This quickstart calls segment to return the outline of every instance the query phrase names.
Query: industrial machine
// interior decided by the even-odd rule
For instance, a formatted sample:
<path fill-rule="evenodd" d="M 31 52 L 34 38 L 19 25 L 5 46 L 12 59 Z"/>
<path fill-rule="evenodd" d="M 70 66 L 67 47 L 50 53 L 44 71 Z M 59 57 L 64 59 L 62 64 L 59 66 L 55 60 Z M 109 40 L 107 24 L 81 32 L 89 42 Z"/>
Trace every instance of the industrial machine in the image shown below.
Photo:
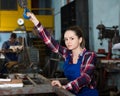
<path fill-rule="evenodd" d="M 98 39 L 100 39 L 101 41 L 100 45 L 104 44 L 103 43 L 102 39 L 103 40 L 104 39 L 109 39 L 108 42 L 108 52 L 107 59 L 111 59 L 112 53 L 112 45 L 120 42 L 120 38 L 119 33 L 118 26 L 107 27 L 101 23 L 102 24 L 100 24 L 96 27 L 99 31 L 99 34 Z"/>

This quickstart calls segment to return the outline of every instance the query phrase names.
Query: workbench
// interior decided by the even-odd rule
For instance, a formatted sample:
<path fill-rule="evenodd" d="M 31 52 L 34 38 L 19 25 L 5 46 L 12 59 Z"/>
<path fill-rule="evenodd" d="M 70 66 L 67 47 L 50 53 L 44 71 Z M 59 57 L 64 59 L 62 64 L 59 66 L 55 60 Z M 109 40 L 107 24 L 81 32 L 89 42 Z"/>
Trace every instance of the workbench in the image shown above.
<path fill-rule="evenodd" d="M 102 91 L 109 90 L 120 90 L 120 76 L 119 78 L 120 72 L 120 59 L 99 59 L 99 62 L 96 64 L 100 65 L 98 67 L 98 71 L 97 69 L 99 76 L 98 75 L 98 80 L 97 83 L 98 81 L 98 85 L 100 92 L 102 89 Z M 103 85 L 104 85 L 104 89 L 103 90 Z M 114 95 L 117 96 L 119 95 Z"/>
<path fill-rule="evenodd" d="M 6 88 L 0 88 L 0 94 L 1 96 L 6 95 L 10 96 L 11 95 L 29 94 L 39 94 L 43 93 L 41 94 L 46 93 L 54 93 L 58 96 L 76 96 L 74 95 L 68 91 L 62 88 L 59 88 L 55 86 L 51 86 L 51 82 L 50 79 L 45 78 L 45 77 L 40 74 L 19 74 L 15 73 L 17 74 L 8 74 L 4 75 L 9 77 L 6 78 L 11 78 L 11 79 L 15 78 L 19 79 L 19 78 L 23 80 L 23 82 L 24 86 L 22 87 L 17 87 L 11 88 L 13 87 L 9 88 L 10 87 Z"/>
<path fill-rule="evenodd" d="M 100 59 L 101 63 L 120 63 L 120 59 L 101 59 L 101 61 Z"/>
<path fill-rule="evenodd" d="M 120 59 L 107 59 L 109 60 L 105 59 L 101 59 L 100 61 L 103 65 L 107 71 L 108 72 L 120 72 Z"/>

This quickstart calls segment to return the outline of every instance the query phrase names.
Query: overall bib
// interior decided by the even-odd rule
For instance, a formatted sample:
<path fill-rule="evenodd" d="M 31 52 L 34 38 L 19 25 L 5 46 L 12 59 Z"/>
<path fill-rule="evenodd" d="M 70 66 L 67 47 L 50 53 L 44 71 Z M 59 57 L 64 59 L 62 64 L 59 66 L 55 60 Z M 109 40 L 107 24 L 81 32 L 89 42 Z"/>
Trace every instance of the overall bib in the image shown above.
<path fill-rule="evenodd" d="M 77 63 L 75 64 L 69 64 L 71 57 L 69 54 L 68 57 L 67 57 L 63 67 L 64 67 L 64 74 L 66 78 L 70 81 L 72 81 L 79 77 L 80 77 L 81 73 L 80 71 L 80 67 L 82 63 L 82 60 L 83 56 L 80 56 Z M 71 92 L 77 96 L 98 96 L 98 93 L 96 89 L 91 89 L 87 87 L 83 87 L 80 91 L 81 92 L 76 93 L 72 91 Z"/>

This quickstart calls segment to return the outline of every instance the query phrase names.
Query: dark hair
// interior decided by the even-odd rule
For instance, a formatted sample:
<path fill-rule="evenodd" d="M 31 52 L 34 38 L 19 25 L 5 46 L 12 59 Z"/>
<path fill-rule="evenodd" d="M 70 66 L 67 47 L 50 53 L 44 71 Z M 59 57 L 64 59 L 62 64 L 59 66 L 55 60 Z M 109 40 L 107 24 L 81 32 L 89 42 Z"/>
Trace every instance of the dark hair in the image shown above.
<path fill-rule="evenodd" d="M 66 29 L 68 30 L 65 31 L 72 30 L 76 35 L 77 36 L 79 37 L 77 38 L 82 38 L 82 41 L 80 45 L 83 49 L 85 46 L 85 40 L 83 36 L 83 32 L 81 28 L 78 26 L 72 26 Z"/>
<path fill-rule="evenodd" d="M 14 33 L 12 33 L 10 37 L 16 39 L 17 37 L 18 36 Z"/>

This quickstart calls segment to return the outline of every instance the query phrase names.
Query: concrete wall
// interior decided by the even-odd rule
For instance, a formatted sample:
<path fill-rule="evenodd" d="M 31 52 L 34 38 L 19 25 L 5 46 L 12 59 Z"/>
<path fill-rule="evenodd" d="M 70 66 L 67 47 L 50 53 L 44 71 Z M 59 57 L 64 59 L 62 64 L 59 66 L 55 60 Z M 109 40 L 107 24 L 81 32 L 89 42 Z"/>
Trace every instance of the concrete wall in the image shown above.
<path fill-rule="evenodd" d="M 119 25 L 120 20 L 119 19 L 120 15 L 119 14 L 119 9 L 120 11 L 119 7 L 120 3 L 119 3 L 120 1 L 118 0 L 89 0 L 89 19 L 90 25 L 89 23 L 90 37 L 90 46 L 93 50 L 94 48 L 94 51 L 98 51 L 98 48 L 102 48 L 106 49 L 107 52 L 108 50 L 108 40 L 103 40 L 103 44 L 104 45 L 100 46 L 100 40 L 98 40 L 98 34 L 99 30 L 95 28 L 97 27 L 96 26 L 102 22 L 106 27 L 111 27 L 115 25 Z"/>

